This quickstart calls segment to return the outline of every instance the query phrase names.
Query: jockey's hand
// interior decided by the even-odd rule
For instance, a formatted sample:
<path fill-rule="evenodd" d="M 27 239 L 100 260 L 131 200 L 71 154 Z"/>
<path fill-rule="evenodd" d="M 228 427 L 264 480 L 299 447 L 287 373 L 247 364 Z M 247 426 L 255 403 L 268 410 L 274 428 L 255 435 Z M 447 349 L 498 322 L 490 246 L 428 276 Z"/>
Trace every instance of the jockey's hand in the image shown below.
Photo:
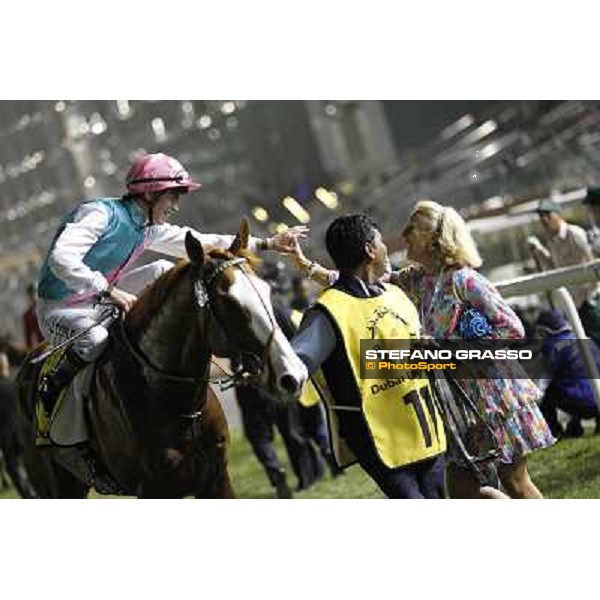
<path fill-rule="evenodd" d="M 114 303 L 122 309 L 125 314 L 132 308 L 134 304 L 137 300 L 137 296 L 136 296 L 118 288 L 114 287 L 110 292 L 108 296 Z"/>
<path fill-rule="evenodd" d="M 283 232 L 277 234 L 269 239 L 269 249 L 274 251 L 291 254 L 295 252 L 295 245 L 297 240 L 306 238 L 309 230 L 306 226 L 294 226 Z"/>

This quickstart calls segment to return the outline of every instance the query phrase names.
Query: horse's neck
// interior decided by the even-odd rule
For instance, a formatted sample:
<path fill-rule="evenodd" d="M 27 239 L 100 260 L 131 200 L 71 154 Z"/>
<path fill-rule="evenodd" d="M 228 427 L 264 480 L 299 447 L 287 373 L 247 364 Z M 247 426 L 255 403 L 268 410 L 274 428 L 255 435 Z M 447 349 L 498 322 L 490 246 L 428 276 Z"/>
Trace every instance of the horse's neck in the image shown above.
<path fill-rule="evenodd" d="M 197 376 L 203 373 L 208 363 L 210 356 L 204 322 L 199 314 L 192 288 L 192 282 L 189 276 L 183 275 L 181 279 L 173 288 L 164 303 L 137 335 L 137 343 L 140 349 L 155 366 L 163 370 L 189 376 Z"/>

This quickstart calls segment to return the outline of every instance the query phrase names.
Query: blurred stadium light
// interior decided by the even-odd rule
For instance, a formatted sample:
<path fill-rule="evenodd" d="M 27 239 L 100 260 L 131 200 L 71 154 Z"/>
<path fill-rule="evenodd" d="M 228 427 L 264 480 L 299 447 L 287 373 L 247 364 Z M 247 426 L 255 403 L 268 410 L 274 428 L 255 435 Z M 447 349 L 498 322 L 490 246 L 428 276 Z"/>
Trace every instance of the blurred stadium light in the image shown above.
<path fill-rule="evenodd" d="M 284 228 L 295 220 L 281 199 L 293 197 L 299 207 L 311 220 L 310 256 L 325 259 L 323 240 L 326 227 L 338 212 L 370 211 L 388 237 L 394 240 L 415 199 L 427 196 L 452 204 L 473 218 L 516 206 L 516 199 L 542 197 L 557 189 L 564 195 L 600 180 L 600 103 L 596 101 L 546 101 L 490 102 L 480 111 L 469 110 L 443 126 L 424 143 L 408 148 L 401 144 L 402 131 L 391 131 L 384 103 L 373 101 L 252 101 L 224 100 L 138 101 L 129 100 L 99 101 L 1 101 L 0 108 L 0 330 L 19 334 L 20 294 L 35 275 L 61 215 L 82 199 L 122 193 L 124 176 L 131 160 L 142 152 L 163 151 L 177 156 L 204 185 L 200 193 L 184 200 L 177 220 L 206 231 L 234 232 L 242 214 L 253 215 L 254 234 L 265 235 Z"/>

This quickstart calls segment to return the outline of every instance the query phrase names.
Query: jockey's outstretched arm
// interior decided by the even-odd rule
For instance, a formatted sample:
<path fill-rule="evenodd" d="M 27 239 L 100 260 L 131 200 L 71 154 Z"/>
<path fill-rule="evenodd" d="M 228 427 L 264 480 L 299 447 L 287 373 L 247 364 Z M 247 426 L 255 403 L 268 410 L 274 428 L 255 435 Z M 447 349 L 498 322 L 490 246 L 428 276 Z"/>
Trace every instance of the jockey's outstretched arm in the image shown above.
<path fill-rule="evenodd" d="M 149 239 L 148 249 L 175 257 L 186 258 L 185 239 L 187 232 L 191 232 L 204 246 L 213 246 L 225 249 L 230 247 L 235 237 L 231 235 L 211 234 L 201 233 L 191 227 L 181 226 L 166 223 L 154 227 Z M 291 227 L 287 232 L 277 234 L 270 238 L 263 239 L 250 236 L 249 241 L 249 250 L 255 253 L 266 250 L 271 250 L 281 252 L 292 252 L 294 240 L 303 238 L 308 230 L 305 226 Z"/>

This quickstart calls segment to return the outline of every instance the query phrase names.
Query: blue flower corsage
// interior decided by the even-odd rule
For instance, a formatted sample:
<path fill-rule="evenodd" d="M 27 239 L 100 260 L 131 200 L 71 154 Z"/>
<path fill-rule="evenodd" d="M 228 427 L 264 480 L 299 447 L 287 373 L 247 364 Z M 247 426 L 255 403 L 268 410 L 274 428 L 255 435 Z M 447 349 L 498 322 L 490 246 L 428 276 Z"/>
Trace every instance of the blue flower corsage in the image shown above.
<path fill-rule="evenodd" d="M 471 308 L 464 311 L 459 320 L 456 329 L 456 333 L 463 339 L 478 339 L 486 337 L 493 331 L 493 329 L 486 317 L 486 316 L 476 309 Z"/>

